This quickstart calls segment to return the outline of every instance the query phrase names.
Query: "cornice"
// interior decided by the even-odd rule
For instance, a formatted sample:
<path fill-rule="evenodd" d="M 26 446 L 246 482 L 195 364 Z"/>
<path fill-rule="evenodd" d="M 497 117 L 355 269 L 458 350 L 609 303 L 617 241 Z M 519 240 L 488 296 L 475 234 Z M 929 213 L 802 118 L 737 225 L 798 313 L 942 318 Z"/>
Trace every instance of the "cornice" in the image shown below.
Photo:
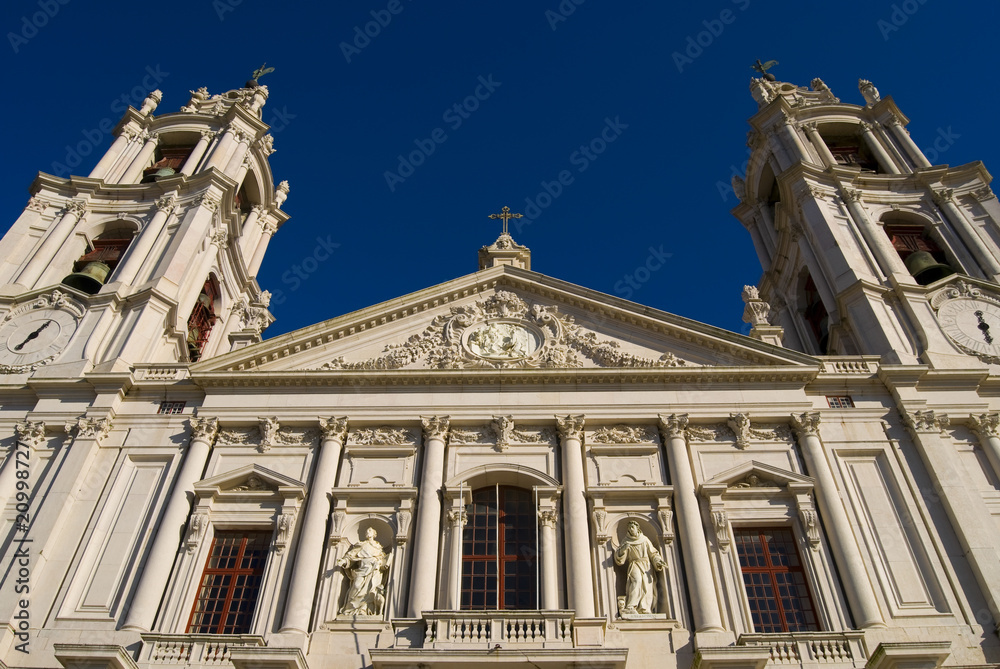
<path fill-rule="evenodd" d="M 421 387 L 517 384 L 528 386 L 587 385 L 651 385 L 710 384 L 741 386 L 749 384 L 785 384 L 799 388 L 815 379 L 820 372 L 820 366 L 784 365 L 780 366 L 647 368 L 641 369 L 615 368 L 581 369 L 507 369 L 477 370 L 457 369 L 435 370 L 347 370 L 325 371 L 320 370 L 258 371 L 191 371 L 191 381 L 203 388 L 258 388 L 297 387 L 305 389 L 320 387 Z"/>

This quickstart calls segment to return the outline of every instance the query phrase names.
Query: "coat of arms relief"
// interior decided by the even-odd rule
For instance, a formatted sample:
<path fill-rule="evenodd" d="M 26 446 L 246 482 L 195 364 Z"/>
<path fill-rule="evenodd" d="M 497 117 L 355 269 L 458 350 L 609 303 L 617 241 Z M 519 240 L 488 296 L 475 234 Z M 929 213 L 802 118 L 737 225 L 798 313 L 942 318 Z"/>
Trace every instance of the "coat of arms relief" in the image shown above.
<path fill-rule="evenodd" d="M 693 365 L 669 352 L 655 359 L 638 356 L 622 350 L 618 342 L 602 339 L 578 325 L 571 316 L 559 313 L 557 307 L 528 303 L 513 292 L 499 290 L 487 299 L 470 305 L 452 306 L 449 313 L 437 316 L 425 330 L 401 344 L 390 344 L 376 357 L 361 361 L 351 362 L 339 357 L 321 366 L 323 370 L 357 369 L 362 370 L 385 370 L 400 369 L 419 361 L 437 369 L 574 368 L 583 367 L 587 358 L 600 367 L 658 368 Z"/>

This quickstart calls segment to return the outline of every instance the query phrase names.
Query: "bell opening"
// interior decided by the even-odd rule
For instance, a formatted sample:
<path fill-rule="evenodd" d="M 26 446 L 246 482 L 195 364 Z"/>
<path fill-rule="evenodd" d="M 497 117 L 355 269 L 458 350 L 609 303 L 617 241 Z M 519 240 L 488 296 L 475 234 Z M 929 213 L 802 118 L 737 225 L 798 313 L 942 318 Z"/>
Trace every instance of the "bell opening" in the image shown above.
<path fill-rule="evenodd" d="M 107 278 L 110 273 L 111 269 L 108 265 L 102 262 L 93 261 L 88 263 L 81 271 L 72 273 L 62 280 L 62 284 L 66 285 L 89 294 L 96 294 L 106 282 Z"/>

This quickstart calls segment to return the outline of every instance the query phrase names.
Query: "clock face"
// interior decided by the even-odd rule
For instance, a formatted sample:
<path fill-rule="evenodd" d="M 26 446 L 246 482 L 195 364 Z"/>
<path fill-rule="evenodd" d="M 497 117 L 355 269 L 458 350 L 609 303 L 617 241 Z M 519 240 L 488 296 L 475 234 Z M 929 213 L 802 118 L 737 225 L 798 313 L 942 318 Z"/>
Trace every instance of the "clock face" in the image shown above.
<path fill-rule="evenodd" d="M 963 350 L 984 359 L 1000 360 L 1000 305 L 980 299 L 959 298 L 950 300 L 942 305 L 938 312 L 939 321 L 943 330 L 949 338 Z"/>
<path fill-rule="evenodd" d="M 34 365 L 53 357 L 64 349 L 76 330 L 78 323 L 76 317 L 66 311 L 50 308 L 43 308 L 29 311 L 12 318 L 0 326 L 0 364 L 10 372 L 16 373 L 26 371 Z"/>

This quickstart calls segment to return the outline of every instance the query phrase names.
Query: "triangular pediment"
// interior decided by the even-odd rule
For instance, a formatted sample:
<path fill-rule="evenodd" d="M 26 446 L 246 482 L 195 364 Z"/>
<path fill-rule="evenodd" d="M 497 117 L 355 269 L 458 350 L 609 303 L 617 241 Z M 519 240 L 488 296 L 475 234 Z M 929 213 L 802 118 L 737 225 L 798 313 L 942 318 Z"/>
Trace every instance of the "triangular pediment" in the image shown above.
<path fill-rule="evenodd" d="M 345 371 L 412 372 L 444 370 L 476 370 L 671 369 L 796 367 L 816 370 L 820 363 L 810 356 L 754 340 L 748 337 L 637 304 L 516 267 L 498 266 L 268 340 L 194 365 L 192 374 L 220 372 L 306 372 L 320 375 Z"/>
<path fill-rule="evenodd" d="M 221 494 L 257 494 L 272 495 L 280 493 L 284 498 L 297 491 L 304 491 L 304 483 L 254 463 L 205 479 L 194 484 L 194 489 L 199 497 L 213 496 Z"/>
<path fill-rule="evenodd" d="M 774 488 L 784 489 L 789 487 L 794 488 L 811 489 L 815 482 L 813 478 L 778 467 L 757 461 L 751 460 L 721 473 L 700 486 L 701 494 L 709 497 L 726 492 L 737 492 L 743 490 Z"/>

